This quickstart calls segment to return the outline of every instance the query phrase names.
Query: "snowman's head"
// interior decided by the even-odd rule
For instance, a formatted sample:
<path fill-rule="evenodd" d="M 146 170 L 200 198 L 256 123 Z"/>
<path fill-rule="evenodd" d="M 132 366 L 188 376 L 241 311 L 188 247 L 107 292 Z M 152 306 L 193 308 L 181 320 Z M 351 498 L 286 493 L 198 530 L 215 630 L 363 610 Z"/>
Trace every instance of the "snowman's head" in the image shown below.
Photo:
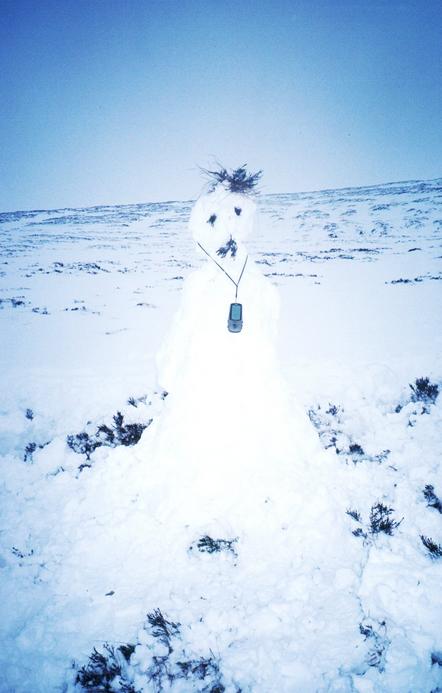
<path fill-rule="evenodd" d="M 190 218 L 189 227 L 195 241 L 199 244 L 220 263 L 230 262 L 244 256 L 244 249 L 243 242 L 249 236 L 253 229 L 256 206 L 255 202 L 247 192 L 232 191 L 228 181 L 218 183 L 210 192 L 200 197 L 193 207 Z"/>

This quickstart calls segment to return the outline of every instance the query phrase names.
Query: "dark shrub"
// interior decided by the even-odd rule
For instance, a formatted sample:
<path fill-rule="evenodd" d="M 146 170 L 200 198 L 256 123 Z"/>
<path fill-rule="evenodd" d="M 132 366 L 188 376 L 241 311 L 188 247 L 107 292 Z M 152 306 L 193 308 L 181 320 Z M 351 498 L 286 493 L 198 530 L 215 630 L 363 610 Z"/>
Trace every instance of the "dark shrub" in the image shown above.
<path fill-rule="evenodd" d="M 390 516 L 394 511 L 394 509 L 388 507 L 381 503 L 377 503 L 370 509 L 370 533 L 375 534 L 384 533 L 391 536 L 393 532 L 400 524 L 403 520 L 397 521 L 393 520 Z"/>
<path fill-rule="evenodd" d="M 210 554 L 224 551 L 225 552 L 229 552 L 236 556 L 237 555 L 235 550 L 234 545 L 238 540 L 238 538 L 230 539 L 214 539 L 207 535 L 205 535 L 191 545 L 189 550 L 193 550 L 196 545 L 197 550 L 203 553 L 208 553 Z"/>
<path fill-rule="evenodd" d="M 412 391 L 411 401 L 416 402 L 422 402 L 426 404 L 433 404 L 435 403 L 439 393 L 439 388 L 437 384 L 431 383 L 428 377 L 416 379 L 415 384 L 409 384 Z"/>
<path fill-rule="evenodd" d="M 436 559 L 442 557 L 442 547 L 440 544 L 436 544 L 432 539 L 423 535 L 419 535 L 423 544 L 427 549 L 431 558 Z"/>
<path fill-rule="evenodd" d="M 442 502 L 435 493 L 433 485 L 426 485 L 423 492 L 424 496 L 427 501 L 427 506 L 434 508 L 439 511 L 438 512 L 442 514 Z"/>

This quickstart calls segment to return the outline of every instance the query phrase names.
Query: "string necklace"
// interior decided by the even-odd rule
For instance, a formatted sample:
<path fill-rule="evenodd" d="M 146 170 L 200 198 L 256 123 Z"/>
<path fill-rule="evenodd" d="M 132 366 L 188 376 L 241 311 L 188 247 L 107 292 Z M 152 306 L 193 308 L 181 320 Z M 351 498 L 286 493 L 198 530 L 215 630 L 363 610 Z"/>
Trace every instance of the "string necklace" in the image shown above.
<path fill-rule="evenodd" d="M 232 282 L 236 286 L 235 296 L 235 300 L 237 299 L 238 291 L 239 284 L 242 278 L 248 259 L 248 255 L 247 255 L 239 277 L 237 282 L 233 279 L 227 271 L 218 263 L 216 259 L 212 257 L 204 247 L 198 242 L 198 245 L 203 251 L 226 275 Z"/>
<path fill-rule="evenodd" d="M 236 289 L 235 294 L 235 302 L 230 305 L 228 320 L 227 324 L 229 332 L 237 333 L 241 332 L 243 324 L 243 315 L 242 304 L 237 302 L 238 290 L 239 284 L 242 278 L 248 259 L 248 254 L 246 257 L 238 281 L 235 281 L 216 259 L 212 257 L 204 247 L 198 242 L 199 246 L 203 251 L 224 273 L 230 280 L 234 284 Z"/>

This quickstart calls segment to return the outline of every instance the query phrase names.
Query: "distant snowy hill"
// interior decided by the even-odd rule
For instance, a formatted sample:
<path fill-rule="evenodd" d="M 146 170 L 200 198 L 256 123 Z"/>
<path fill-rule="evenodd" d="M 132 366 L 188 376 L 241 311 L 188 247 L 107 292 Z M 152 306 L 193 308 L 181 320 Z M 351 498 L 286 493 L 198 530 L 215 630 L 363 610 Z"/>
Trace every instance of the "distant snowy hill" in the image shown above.
<path fill-rule="evenodd" d="M 251 463 L 244 455 L 244 473 L 221 468 L 217 522 L 198 531 L 166 493 L 177 480 L 150 465 L 150 444 L 174 393 L 166 393 L 157 379 L 155 358 L 179 305 L 186 276 L 208 260 L 197 254 L 187 227 L 192 202 L 172 202 L 0 214 L 0 693 L 54 693 L 58 691 L 305 693 L 315 692 L 434 693 L 442 690 L 442 247 L 442 179 L 305 193 L 260 196 L 258 228 L 248 243 L 251 261 L 278 288 L 281 300 L 278 347 L 282 373 L 292 399 L 305 411 L 322 453 L 305 468 L 296 468 L 296 450 L 293 454 L 293 476 L 280 474 L 269 459 L 269 487 L 263 497 Z M 272 426 L 269 393 L 254 398 L 265 422 Z M 185 493 L 191 502 L 193 481 Z"/>

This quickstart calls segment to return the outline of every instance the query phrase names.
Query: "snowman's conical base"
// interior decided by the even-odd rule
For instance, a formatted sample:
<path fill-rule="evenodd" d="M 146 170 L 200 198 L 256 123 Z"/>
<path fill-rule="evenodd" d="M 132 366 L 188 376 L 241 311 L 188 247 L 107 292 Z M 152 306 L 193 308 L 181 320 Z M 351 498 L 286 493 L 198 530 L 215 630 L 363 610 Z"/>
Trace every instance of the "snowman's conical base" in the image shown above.
<path fill-rule="evenodd" d="M 161 381 L 169 392 L 161 422 L 155 427 L 146 457 L 149 461 L 149 478 L 153 474 L 162 490 L 160 495 L 171 494 L 176 517 L 180 513 L 183 522 L 198 518 L 203 524 L 237 506 L 240 510 L 249 502 L 248 515 L 272 492 L 288 489 L 293 493 L 301 486 L 304 468 L 320 453 L 317 436 L 305 412 L 291 401 L 280 373 L 274 345 L 274 325 L 278 312 L 276 291 L 252 265 L 244 276 L 241 288 L 241 300 L 244 307 L 244 324 L 241 333 L 233 334 L 226 329 L 225 313 L 230 287 L 216 267 L 208 265 L 189 278 L 183 298 L 182 307 L 159 359 Z"/>

